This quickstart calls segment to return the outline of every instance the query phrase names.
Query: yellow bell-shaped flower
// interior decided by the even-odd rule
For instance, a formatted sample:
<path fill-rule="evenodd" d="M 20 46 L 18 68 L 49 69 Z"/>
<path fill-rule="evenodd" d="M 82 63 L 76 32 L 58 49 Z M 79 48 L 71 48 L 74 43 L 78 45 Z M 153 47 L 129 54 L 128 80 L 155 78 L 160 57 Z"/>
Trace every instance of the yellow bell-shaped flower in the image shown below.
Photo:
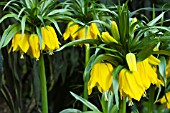
<path fill-rule="evenodd" d="M 144 67 L 145 73 L 142 74 L 146 74 L 142 77 L 148 78 L 146 77 L 148 76 L 152 84 L 157 85 L 155 86 L 160 87 L 160 85 L 164 86 L 164 83 L 160 80 L 158 78 L 157 74 L 150 64 L 148 58 L 146 59 L 143 61 L 142 61 L 144 65 Z M 139 67 L 138 66 L 138 68 L 139 68 Z M 140 71 L 140 70 L 139 69 L 139 71 Z"/>
<path fill-rule="evenodd" d="M 113 69 L 113 66 L 109 63 L 96 63 L 92 68 L 92 69 L 90 73 L 91 76 L 89 81 L 88 84 L 88 94 L 90 95 L 92 92 L 93 87 L 97 86 L 99 91 L 101 92 L 105 92 L 105 91 L 109 90 L 109 89 L 111 86 L 113 77 L 112 73 Z"/>
<path fill-rule="evenodd" d="M 90 27 L 88 26 L 86 27 L 84 27 L 78 31 L 78 39 L 87 39 L 85 38 L 92 39 L 93 38 L 90 31 Z"/>
<path fill-rule="evenodd" d="M 119 90 L 121 98 L 128 96 L 130 99 L 134 99 L 138 101 L 141 99 L 142 95 L 144 95 L 145 89 L 141 80 L 141 78 L 139 72 L 137 71 L 132 72 L 128 70 L 125 68 L 124 68 L 120 71 L 118 79 L 119 85 Z"/>
<path fill-rule="evenodd" d="M 28 38 L 29 38 L 29 34 L 27 32 L 22 35 L 23 34 L 19 32 L 15 34 L 12 40 L 11 50 L 13 47 L 13 52 L 16 51 L 20 50 L 22 52 L 26 53 L 28 51 L 29 47 Z"/>
<path fill-rule="evenodd" d="M 90 26 L 90 31 L 93 38 L 93 39 L 97 39 L 98 37 L 99 35 L 100 37 L 100 33 L 96 24 L 97 23 L 91 23 Z"/>
<path fill-rule="evenodd" d="M 75 22 L 70 21 L 72 22 L 69 22 L 65 31 L 63 35 L 65 41 L 66 40 L 67 40 L 70 36 L 71 40 L 75 40 L 78 35 L 78 32 L 75 32 L 79 29 L 79 25 L 77 24 L 72 24 Z"/>
<path fill-rule="evenodd" d="M 29 54 L 30 55 L 38 60 L 40 56 L 40 47 L 39 38 L 37 34 L 31 34 L 29 38 L 29 42 L 30 44 L 31 50 Z"/>
<path fill-rule="evenodd" d="M 47 51 L 52 52 L 54 50 L 59 48 L 60 42 L 58 40 L 57 35 L 53 27 L 49 26 L 45 26 L 47 27 L 42 27 L 41 31 L 42 29 L 42 39 L 43 37 L 42 42 L 42 46 L 41 50 L 49 50 Z"/>

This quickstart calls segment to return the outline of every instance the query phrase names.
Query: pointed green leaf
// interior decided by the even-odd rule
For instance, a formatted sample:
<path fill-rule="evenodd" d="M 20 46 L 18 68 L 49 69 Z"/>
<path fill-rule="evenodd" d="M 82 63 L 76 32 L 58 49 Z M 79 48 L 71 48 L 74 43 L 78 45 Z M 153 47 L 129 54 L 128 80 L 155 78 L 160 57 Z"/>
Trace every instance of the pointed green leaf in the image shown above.
<path fill-rule="evenodd" d="M 7 45 L 16 33 L 20 31 L 21 30 L 21 26 L 18 24 L 14 24 L 10 26 L 5 30 L 5 31 L 0 42 L 0 48 L 1 48 Z"/>
<path fill-rule="evenodd" d="M 27 17 L 27 15 L 24 15 L 21 21 L 21 25 L 22 35 L 24 34 L 25 29 L 25 25 Z"/>
<path fill-rule="evenodd" d="M 151 21 L 146 25 L 151 26 L 152 26 L 158 22 L 164 15 L 165 12 L 162 12 L 162 13 Z"/>
<path fill-rule="evenodd" d="M 59 112 L 60 113 L 82 113 L 80 110 L 71 108 L 67 108 L 69 109 L 65 109 Z"/>
<path fill-rule="evenodd" d="M 42 47 L 42 38 L 43 40 L 42 36 L 42 32 L 40 27 L 36 27 L 36 31 L 38 35 L 40 42 L 40 50 Z"/>
<path fill-rule="evenodd" d="M 56 23 L 56 19 L 55 21 L 54 19 L 49 17 L 45 17 L 45 19 L 46 19 L 53 23 L 55 27 L 61 36 L 62 34 L 59 27 L 57 21 Z"/>
<path fill-rule="evenodd" d="M 99 41 L 94 39 L 81 39 L 73 41 L 72 41 L 62 46 L 58 49 L 57 48 L 56 52 L 59 51 L 63 50 L 64 48 L 76 45 L 83 44 L 99 44 Z"/>
<path fill-rule="evenodd" d="M 115 95 L 116 105 L 116 106 L 119 111 L 119 96 L 118 89 L 119 85 L 118 80 L 118 75 L 121 70 L 123 67 L 124 66 L 119 65 L 119 66 L 115 68 L 117 69 L 114 69 L 113 73 L 112 71 L 113 78 L 112 87 L 113 85 L 113 90 Z"/>
<path fill-rule="evenodd" d="M 6 19 L 9 18 L 13 17 L 14 18 L 19 18 L 17 17 L 19 16 L 14 13 L 10 13 L 5 15 L 0 19 L 0 23 Z"/>
<path fill-rule="evenodd" d="M 76 99 L 80 101 L 90 109 L 94 111 L 100 112 L 97 107 L 88 101 L 83 98 L 72 92 L 70 92 L 72 96 Z"/>
<path fill-rule="evenodd" d="M 166 72 L 166 60 L 164 56 L 162 56 L 158 59 L 161 61 L 158 66 L 159 68 L 159 72 L 163 79 L 165 87 L 166 87 L 167 83 Z"/>

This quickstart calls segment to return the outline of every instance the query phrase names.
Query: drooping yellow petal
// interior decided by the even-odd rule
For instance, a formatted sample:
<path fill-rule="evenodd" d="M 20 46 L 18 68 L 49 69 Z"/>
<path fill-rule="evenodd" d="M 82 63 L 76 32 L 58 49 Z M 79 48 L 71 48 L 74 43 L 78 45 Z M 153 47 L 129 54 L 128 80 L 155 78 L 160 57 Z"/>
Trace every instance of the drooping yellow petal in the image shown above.
<path fill-rule="evenodd" d="M 13 38 L 12 40 L 12 44 L 11 47 L 13 47 L 13 52 L 16 51 L 20 50 L 19 49 L 19 42 L 21 38 L 21 33 L 16 33 Z"/>
<path fill-rule="evenodd" d="M 96 24 L 97 23 L 91 23 L 90 26 L 90 31 L 93 38 L 93 39 L 97 39 L 98 37 L 96 36 L 100 36 L 100 33 Z"/>
<path fill-rule="evenodd" d="M 108 43 L 113 42 L 118 43 L 116 39 L 115 39 L 107 32 L 102 32 L 102 34 L 101 38 L 103 42 L 107 42 Z"/>
<path fill-rule="evenodd" d="M 80 30 L 78 32 L 78 39 L 83 39 L 88 38 L 92 39 L 92 37 L 90 31 L 90 27 L 88 26 L 89 27 L 84 27 Z"/>
<path fill-rule="evenodd" d="M 74 24 L 74 22 L 72 21 L 70 22 L 69 22 L 65 31 L 63 35 L 65 41 L 66 40 L 67 40 L 70 36 L 71 40 L 76 40 L 74 39 L 78 36 L 78 32 L 75 32 L 78 30 L 79 26 L 78 24 Z"/>
<path fill-rule="evenodd" d="M 154 56 L 152 55 L 151 54 L 148 58 L 148 62 L 153 65 L 158 65 L 160 62 L 160 60 Z"/>
<path fill-rule="evenodd" d="M 105 91 L 109 90 L 109 89 L 111 86 L 113 77 L 112 74 L 113 68 L 111 64 L 107 63 L 98 63 L 94 65 L 91 71 L 90 75 L 91 75 L 90 79 L 88 83 L 88 94 L 90 95 L 94 86 L 97 86 L 99 91 L 101 92 L 105 92 Z"/>
<path fill-rule="evenodd" d="M 127 53 L 129 54 L 126 54 L 126 59 L 128 66 L 131 72 L 132 71 L 137 71 L 136 61 L 136 57 L 135 54 L 131 53 Z"/>
<path fill-rule="evenodd" d="M 72 25 L 72 22 L 69 22 L 65 31 L 63 35 L 64 40 L 67 40 L 70 36 L 70 32 L 69 27 L 71 23 Z"/>
<path fill-rule="evenodd" d="M 40 56 L 40 51 L 39 38 L 37 34 L 31 34 L 29 38 L 29 42 L 31 49 L 32 56 L 38 60 Z"/>
<path fill-rule="evenodd" d="M 70 25 L 72 24 L 70 24 L 69 28 L 71 36 L 71 40 L 75 40 L 78 35 L 77 29 L 78 30 L 79 29 L 79 25 L 78 24 Z M 72 23 L 73 24 L 73 21 Z"/>
<path fill-rule="evenodd" d="M 23 34 L 24 35 L 20 38 L 19 45 L 20 49 L 25 53 L 27 53 L 28 50 L 30 46 L 28 41 L 29 37 L 29 35 L 30 34 L 27 33 Z M 22 34 L 21 33 L 21 35 L 22 35 Z"/>
<path fill-rule="evenodd" d="M 53 43 L 55 47 L 55 49 L 58 49 L 60 44 L 60 41 L 59 43 L 57 35 L 53 27 L 49 26 L 47 26 L 47 29 L 52 33 L 52 37 L 51 37 L 53 41 Z"/>
<path fill-rule="evenodd" d="M 143 61 L 144 63 L 145 61 L 145 70 L 148 70 L 146 72 L 146 76 L 148 76 L 152 84 L 154 84 L 158 86 L 156 87 L 160 87 L 160 85 L 164 86 L 164 85 L 162 81 L 158 79 L 157 74 L 151 66 L 148 61 L 148 58 Z"/>
<path fill-rule="evenodd" d="M 123 69 L 120 71 L 118 80 L 119 82 L 119 90 L 121 97 L 121 98 L 126 95 L 127 96 L 130 98 L 132 98 L 139 101 L 144 93 L 145 91 L 145 89 L 141 81 L 139 73 L 137 71 L 135 72 L 131 72 L 124 68 L 125 69 Z"/>
<path fill-rule="evenodd" d="M 49 26 L 46 26 L 46 28 L 44 27 L 42 27 L 42 33 L 43 43 L 45 44 L 46 48 L 46 50 L 52 51 L 59 48 L 59 44 L 60 44 L 58 40 L 57 36 L 53 27 Z"/>
<path fill-rule="evenodd" d="M 138 62 L 137 63 L 137 67 L 139 74 L 140 72 L 141 80 L 146 90 L 147 89 L 150 87 L 151 83 L 149 76 L 147 75 L 147 71 L 148 71 L 146 67 L 148 65 L 146 64 L 147 62 L 145 59 L 144 61 Z"/>
<path fill-rule="evenodd" d="M 101 87 L 103 91 L 104 92 L 108 90 L 111 86 L 113 78 L 112 74 L 113 68 L 111 64 L 107 63 L 100 63 L 100 65 L 98 65 L 99 67 L 98 66 L 99 70 L 99 76 L 98 77 L 100 78 L 98 82 L 99 86 L 101 86 Z"/>

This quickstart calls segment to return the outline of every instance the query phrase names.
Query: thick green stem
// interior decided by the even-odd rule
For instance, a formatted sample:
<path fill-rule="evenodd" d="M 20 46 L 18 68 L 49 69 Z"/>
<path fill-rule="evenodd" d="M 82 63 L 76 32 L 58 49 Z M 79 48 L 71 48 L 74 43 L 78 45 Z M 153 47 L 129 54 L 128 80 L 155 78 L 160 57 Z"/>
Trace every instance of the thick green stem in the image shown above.
<path fill-rule="evenodd" d="M 85 66 L 86 66 L 89 60 L 90 56 L 90 45 L 89 44 L 85 44 Z M 88 100 L 88 91 L 87 87 L 88 83 L 87 81 L 84 81 L 84 99 Z M 87 108 L 84 104 L 83 107 L 83 111 L 87 111 Z"/>
<path fill-rule="evenodd" d="M 45 68 L 44 64 L 44 60 L 43 55 L 41 55 L 39 61 L 40 73 L 40 77 L 41 91 L 42 105 L 42 113 L 48 113 L 48 103 L 47 94 L 46 79 Z"/>
<path fill-rule="evenodd" d="M 126 98 L 123 98 L 120 102 L 120 106 L 119 113 L 126 113 Z"/>
<path fill-rule="evenodd" d="M 150 88 L 149 94 L 149 98 L 148 109 L 148 113 L 153 113 L 154 102 L 155 88 L 156 87 L 152 86 Z"/>

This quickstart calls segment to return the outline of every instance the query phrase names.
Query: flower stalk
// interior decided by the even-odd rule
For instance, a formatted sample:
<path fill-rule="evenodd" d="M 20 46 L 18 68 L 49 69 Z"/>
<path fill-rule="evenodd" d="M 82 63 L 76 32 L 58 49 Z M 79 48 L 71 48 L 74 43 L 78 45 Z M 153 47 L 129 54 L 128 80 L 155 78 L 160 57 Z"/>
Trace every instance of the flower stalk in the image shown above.
<path fill-rule="evenodd" d="M 120 108 L 119 113 L 126 113 L 126 98 L 122 98 L 122 100 L 120 102 Z"/>
<path fill-rule="evenodd" d="M 89 44 L 85 44 L 85 68 L 89 60 L 90 56 L 90 45 Z M 84 99 L 88 100 L 88 86 L 87 88 L 88 84 L 88 81 L 85 81 L 84 79 L 84 95 L 83 93 Z M 87 111 L 87 108 L 84 104 L 83 107 L 83 111 Z"/>
<path fill-rule="evenodd" d="M 38 62 L 39 62 L 40 72 L 40 77 L 41 91 L 42 105 L 42 113 L 48 113 L 48 103 L 47 94 L 46 79 L 45 68 L 44 63 L 44 59 L 42 53 L 40 57 L 40 58 Z"/>
<path fill-rule="evenodd" d="M 148 113 L 153 113 L 154 102 L 155 88 L 156 87 L 152 86 L 150 88 L 149 94 L 149 98 L 148 109 Z"/>

